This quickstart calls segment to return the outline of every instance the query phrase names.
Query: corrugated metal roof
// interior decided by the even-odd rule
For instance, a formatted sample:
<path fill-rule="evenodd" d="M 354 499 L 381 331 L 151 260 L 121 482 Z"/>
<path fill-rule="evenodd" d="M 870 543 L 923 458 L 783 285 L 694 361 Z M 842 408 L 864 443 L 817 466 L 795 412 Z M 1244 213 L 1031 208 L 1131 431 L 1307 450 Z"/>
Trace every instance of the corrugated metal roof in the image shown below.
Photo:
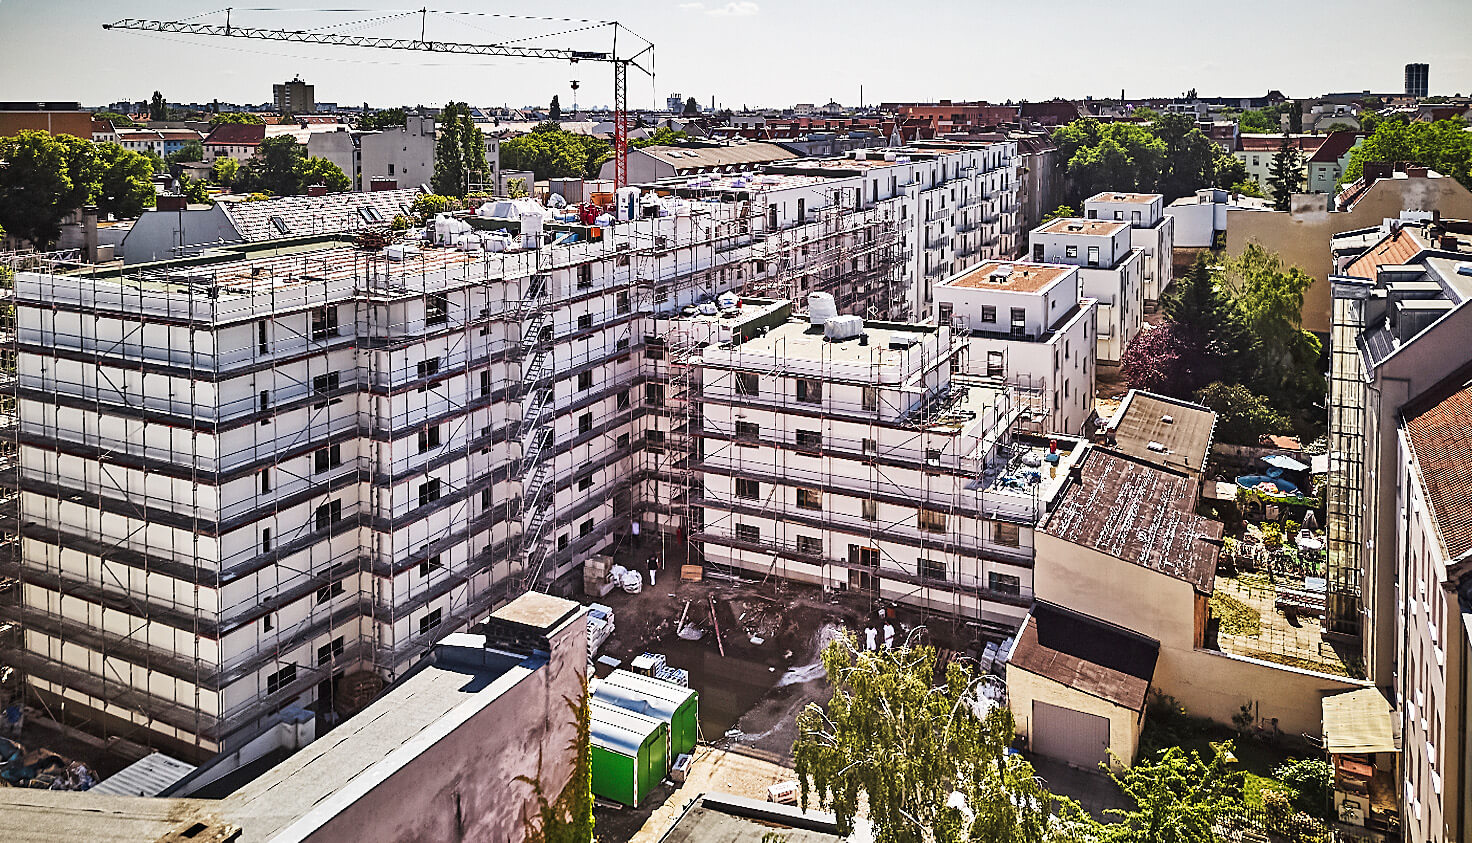
<path fill-rule="evenodd" d="M 738 164 L 758 164 L 790 159 L 796 157 L 791 151 L 775 144 L 757 142 L 717 146 L 646 146 L 641 151 L 675 167 L 677 171 L 700 169 Z"/>
<path fill-rule="evenodd" d="M 1157 661 L 1159 646 L 1157 641 L 1090 617 L 1040 601 L 1026 619 L 1008 663 L 1008 670 L 1021 669 L 1134 711 L 1142 710 Z"/>
<path fill-rule="evenodd" d="M 636 757 L 641 747 L 652 735 L 667 727 L 662 721 L 650 716 L 634 712 L 599 700 L 595 697 L 590 702 L 590 732 L 593 745 L 631 757 Z"/>
<path fill-rule="evenodd" d="M 172 785 L 194 771 L 195 766 L 155 751 L 104 780 L 91 789 L 92 793 L 132 796 L 154 797 L 159 795 Z"/>
<path fill-rule="evenodd" d="M 677 710 L 697 694 L 692 689 L 622 670 L 615 670 L 610 676 L 598 683 L 594 691 L 594 699 L 601 700 L 621 708 L 669 722 Z"/>

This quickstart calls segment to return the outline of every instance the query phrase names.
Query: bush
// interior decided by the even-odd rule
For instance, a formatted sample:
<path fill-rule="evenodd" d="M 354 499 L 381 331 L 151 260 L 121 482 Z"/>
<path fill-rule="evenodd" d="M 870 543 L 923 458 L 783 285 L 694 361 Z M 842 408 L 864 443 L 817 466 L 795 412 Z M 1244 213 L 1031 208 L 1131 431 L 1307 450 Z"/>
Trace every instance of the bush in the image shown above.
<path fill-rule="evenodd" d="M 1292 790 L 1292 806 L 1298 811 L 1309 816 L 1328 819 L 1332 816 L 1330 797 L 1333 779 L 1333 768 L 1328 762 L 1314 759 L 1298 759 L 1278 766 L 1272 774 Z"/>
<path fill-rule="evenodd" d="M 438 214 L 458 209 L 459 203 L 451 197 L 434 194 L 424 194 L 417 197 L 410 207 L 411 212 L 422 219 L 427 220 Z"/>
<path fill-rule="evenodd" d="M 1260 435 L 1281 433 L 1291 429 L 1291 424 L 1287 417 L 1273 408 L 1265 398 L 1240 385 L 1230 385 L 1217 381 L 1197 391 L 1194 400 L 1218 413 L 1214 435 L 1216 441 L 1240 445 L 1258 445 Z"/>
<path fill-rule="evenodd" d="M 1277 523 L 1273 522 L 1267 522 L 1262 525 L 1263 541 L 1264 548 L 1275 548 L 1282 545 L 1283 537 L 1281 529 Z"/>

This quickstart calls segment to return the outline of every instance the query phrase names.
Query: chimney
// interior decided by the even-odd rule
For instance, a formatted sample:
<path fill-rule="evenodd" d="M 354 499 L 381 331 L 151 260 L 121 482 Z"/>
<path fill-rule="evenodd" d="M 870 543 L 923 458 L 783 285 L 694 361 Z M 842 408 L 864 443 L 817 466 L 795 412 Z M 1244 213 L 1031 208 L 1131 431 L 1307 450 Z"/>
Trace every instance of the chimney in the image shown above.
<path fill-rule="evenodd" d="M 318 197 L 326 195 L 328 191 L 325 185 L 318 184 L 316 185 L 312 185 L 307 188 L 307 195 L 313 197 Z"/>
<path fill-rule="evenodd" d="M 1366 162 L 1363 166 L 1362 172 L 1364 181 L 1367 185 L 1381 179 L 1390 177 L 1393 171 L 1392 165 L 1386 162 Z"/>
<path fill-rule="evenodd" d="M 84 258 L 87 263 L 96 263 L 98 254 L 98 220 L 99 212 L 96 205 L 85 205 L 82 211 L 82 229 Z"/>
<path fill-rule="evenodd" d="M 156 199 L 156 209 L 160 211 L 180 211 L 187 209 L 187 198 L 178 194 L 159 194 Z"/>
<path fill-rule="evenodd" d="M 1423 166 L 1415 165 L 1406 165 L 1404 172 L 1408 178 L 1426 178 L 1428 174 L 1428 168 Z"/>
<path fill-rule="evenodd" d="M 396 179 L 378 177 L 370 178 L 370 192 L 375 192 L 389 190 L 396 190 L 398 186 Z"/>

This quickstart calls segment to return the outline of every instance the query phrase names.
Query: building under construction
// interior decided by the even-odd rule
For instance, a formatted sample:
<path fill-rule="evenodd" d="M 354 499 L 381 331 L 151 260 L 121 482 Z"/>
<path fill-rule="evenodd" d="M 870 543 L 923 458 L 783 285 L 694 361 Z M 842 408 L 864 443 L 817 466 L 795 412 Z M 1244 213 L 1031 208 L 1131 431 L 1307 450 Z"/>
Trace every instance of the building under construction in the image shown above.
<path fill-rule="evenodd" d="M 432 231 L 433 246 L 320 236 L 223 247 L 191 258 L 102 270 L 55 257 L 18 263 L 12 287 L 15 329 L 6 334 L 17 459 L 8 487 L 17 507 L 8 524 L 4 621 L 14 627 L 4 662 L 21 676 L 38 708 L 98 731 L 197 757 L 242 746 L 295 704 L 329 719 L 353 711 L 418 660 L 443 633 L 466 628 L 527 587 L 548 587 L 641 522 L 677 542 L 713 533 L 700 472 L 710 470 L 701 369 L 695 350 L 721 338 L 723 292 L 830 293 L 848 315 L 907 320 L 929 313 L 932 283 L 1002 248 L 1003 238 L 983 228 L 983 214 L 1015 211 L 1015 144 L 1004 142 L 935 150 L 869 150 L 846 159 L 741 176 L 712 176 L 648 185 L 611 226 L 583 227 L 551 215 L 475 216 Z M 962 424 L 945 458 L 986 482 L 997 418 L 1008 414 L 1004 391 L 950 385 L 948 330 L 922 328 L 926 374 L 881 421 L 919 436 L 975 410 L 988 425 Z M 1011 594 L 1012 580 L 986 579 L 990 593 Z"/>

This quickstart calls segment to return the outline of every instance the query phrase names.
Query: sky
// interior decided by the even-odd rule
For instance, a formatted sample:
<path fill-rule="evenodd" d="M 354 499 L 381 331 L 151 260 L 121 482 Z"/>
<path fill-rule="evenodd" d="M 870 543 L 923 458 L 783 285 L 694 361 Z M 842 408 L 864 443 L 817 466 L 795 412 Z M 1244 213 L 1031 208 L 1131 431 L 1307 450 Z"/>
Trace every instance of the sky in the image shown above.
<path fill-rule="evenodd" d="M 863 102 L 1051 98 L 1176 96 L 1193 87 L 1203 96 L 1258 96 L 1275 87 L 1291 98 L 1343 91 L 1400 92 L 1405 62 L 1428 62 L 1432 94 L 1472 93 L 1472 0 L 1213 0 L 907 0 L 609 0 L 549 0 L 519 4 L 494 0 L 436 0 L 424 28 L 430 40 L 608 50 L 613 28 L 593 23 L 618 18 L 621 54 L 641 37 L 654 43 L 653 78 L 633 70 L 629 84 L 631 106 L 661 107 L 670 92 L 730 108 L 837 102 L 847 106 Z M 544 104 L 557 94 L 564 108 L 612 103 L 612 69 L 608 64 L 477 57 L 101 29 L 102 24 L 123 17 L 224 24 L 211 0 L 0 0 L 0 101 L 81 101 L 85 106 L 146 99 L 157 89 L 171 102 L 269 102 L 272 84 L 297 76 L 314 85 L 318 101 L 386 107 L 463 100 L 485 106 Z M 421 17 L 401 0 L 335 0 L 331 3 L 269 0 L 275 7 L 235 8 L 233 25 L 417 39 Z M 318 6 L 353 9 L 349 14 L 308 11 Z"/>

